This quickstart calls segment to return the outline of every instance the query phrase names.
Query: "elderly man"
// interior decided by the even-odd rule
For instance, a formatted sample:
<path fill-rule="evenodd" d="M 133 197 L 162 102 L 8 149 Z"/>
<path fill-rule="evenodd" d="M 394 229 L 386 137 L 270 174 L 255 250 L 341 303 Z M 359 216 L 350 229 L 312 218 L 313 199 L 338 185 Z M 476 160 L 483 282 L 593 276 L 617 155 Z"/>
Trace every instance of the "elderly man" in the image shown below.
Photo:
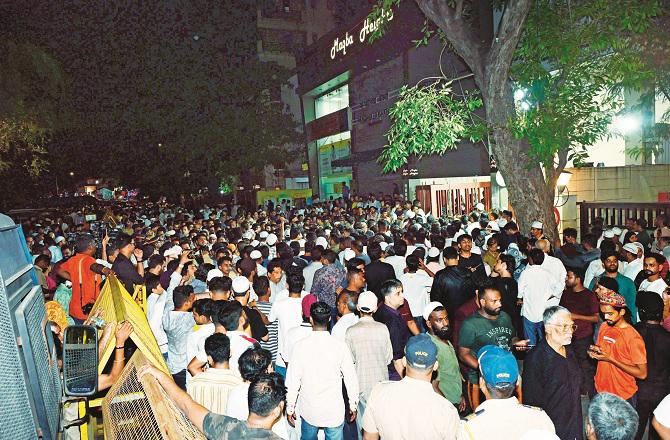
<path fill-rule="evenodd" d="M 607 393 L 597 394 L 591 402 L 588 409 L 588 415 L 586 423 L 586 434 L 588 440 L 628 440 L 633 438 L 638 427 L 638 417 L 633 407 L 624 400 L 615 395 Z"/>
<path fill-rule="evenodd" d="M 523 373 L 523 396 L 525 404 L 543 408 L 547 413 L 553 422 L 558 436 L 562 439 L 582 439 L 582 416 L 580 394 L 580 385 L 581 373 L 578 361 L 571 345 L 573 334 L 577 327 L 574 323 L 569 310 L 560 306 L 552 306 L 544 311 L 543 320 L 546 337 L 526 356 Z"/>

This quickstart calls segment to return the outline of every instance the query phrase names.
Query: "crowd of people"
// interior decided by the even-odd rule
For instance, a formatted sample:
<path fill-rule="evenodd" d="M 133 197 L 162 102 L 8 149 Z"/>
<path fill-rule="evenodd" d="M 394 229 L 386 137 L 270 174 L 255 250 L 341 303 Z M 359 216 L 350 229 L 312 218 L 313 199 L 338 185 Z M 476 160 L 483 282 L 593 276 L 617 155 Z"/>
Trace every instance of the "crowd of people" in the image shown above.
<path fill-rule="evenodd" d="M 171 374 L 150 366 L 139 373 L 154 376 L 186 416 L 209 438 L 328 439 L 640 439 L 647 430 L 650 438 L 670 438 L 670 299 L 667 282 L 670 233 L 667 216 L 659 215 L 651 229 L 644 219 L 627 219 L 625 225 L 606 225 L 598 218 L 588 230 L 563 229 L 563 240 L 548 240 L 542 222 L 534 221 L 528 231 L 521 231 L 510 211 L 486 212 L 482 203 L 464 218 L 432 217 L 419 204 L 400 200 L 397 194 L 393 198 L 372 196 L 337 199 L 295 208 L 285 202 L 248 211 L 238 206 L 186 207 L 163 202 L 140 205 L 110 205 L 91 212 L 63 212 L 24 220 L 23 229 L 46 300 L 62 305 L 68 323 L 85 323 L 106 278 L 113 273 L 130 293 L 140 284 L 147 288 L 147 320 Z M 117 334 L 115 362 L 123 364 L 128 325 Z M 584 415 L 581 401 L 591 401 Z M 105 379 L 110 385 L 118 371 Z M 86 221 L 94 213 L 98 221 Z"/>

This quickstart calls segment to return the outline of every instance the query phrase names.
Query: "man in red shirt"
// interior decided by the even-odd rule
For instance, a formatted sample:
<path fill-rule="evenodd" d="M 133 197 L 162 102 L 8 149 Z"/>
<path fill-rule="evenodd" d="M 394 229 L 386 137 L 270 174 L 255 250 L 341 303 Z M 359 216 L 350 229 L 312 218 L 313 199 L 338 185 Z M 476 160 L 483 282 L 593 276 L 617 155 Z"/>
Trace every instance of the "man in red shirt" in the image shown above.
<path fill-rule="evenodd" d="M 623 297 L 616 292 L 600 285 L 595 289 L 599 298 L 600 304 L 600 310 L 606 320 L 601 325 L 598 335 L 597 344 L 589 346 L 589 356 L 598 361 L 595 379 L 595 388 L 598 393 L 608 392 L 616 395 L 628 401 L 632 406 L 636 408 L 638 387 L 635 379 L 645 379 L 647 375 L 647 364 L 645 344 L 641 336 L 629 322 L 630 312 Z"/>
<path fill-rule="evenodd" d="M 67 280 L 72 281 L 72 294 L 69 306 L 69 313 L 76 323 L 81 324 L 87 319 L 90 309 L 100 293 L 100 287 L 102 280 L 102 275 L 107 276 L 112 273 L 110 269 L 104 267 L 96 261 L 93 256 L 96 251 L 96 246 L 93 237 L 89 235 L 83 235 L 78 237 L 75 243 L 75 250 L 76 254 L 60 265 L 58 269 L 58 275 Z"/>

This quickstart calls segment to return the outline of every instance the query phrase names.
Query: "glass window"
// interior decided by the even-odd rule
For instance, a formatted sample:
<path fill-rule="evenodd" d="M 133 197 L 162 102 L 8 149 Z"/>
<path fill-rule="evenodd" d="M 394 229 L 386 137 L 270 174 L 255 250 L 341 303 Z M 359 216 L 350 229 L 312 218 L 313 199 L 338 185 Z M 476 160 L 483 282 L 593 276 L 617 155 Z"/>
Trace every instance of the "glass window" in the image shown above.
<path fill-rule="evenodd" d="M 342 86 L 316 98 L 315 101 L 315 118 L 319 118 L 345 108 L 349 106 L 349 98 L 348 83 Z"/>

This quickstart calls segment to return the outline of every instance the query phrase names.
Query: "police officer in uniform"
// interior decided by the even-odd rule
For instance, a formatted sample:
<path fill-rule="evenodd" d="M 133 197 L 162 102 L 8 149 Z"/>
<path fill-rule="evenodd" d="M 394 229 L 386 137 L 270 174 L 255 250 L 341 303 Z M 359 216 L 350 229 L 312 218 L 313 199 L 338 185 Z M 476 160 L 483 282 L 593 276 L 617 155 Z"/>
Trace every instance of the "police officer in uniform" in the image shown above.
<path fill-rule="evenodd" d="M 514 395 L 519 378 L 519 372 L 516 360 L 512 353 L 497 346 L 488 345 L 481 348 L 478 353 L 478 358 L 480 369 L 480 387 L 487 399 L 475 409 L 475 412 L 462 420 L 458 440 L 485 440 L 494 439 L 517 440 L 523 437 L 529 431 L 545 431 L 549 434 L 555 434 L 555 428 L 550 418 L 542 409 L 521 404 Z"/>

